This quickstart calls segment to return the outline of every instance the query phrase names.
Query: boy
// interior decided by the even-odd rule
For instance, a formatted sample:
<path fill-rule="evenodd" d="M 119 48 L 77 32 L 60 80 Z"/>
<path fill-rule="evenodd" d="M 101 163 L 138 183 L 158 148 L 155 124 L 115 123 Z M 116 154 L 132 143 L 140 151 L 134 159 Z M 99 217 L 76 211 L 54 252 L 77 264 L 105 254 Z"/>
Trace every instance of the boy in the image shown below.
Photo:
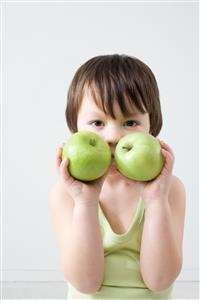
<path fill-rule="evenodd" d="M 160 132 L 162 125 L 162 117 L 158 89 L 155 77 L 149 67 L 138 59 L 124 55 L 105 55 L 92 58 L 78 69 L 69 88 L 66 115 L 68 126 L 72 133 L 85 130 L 97 133 L 109 144 L 112 152 L 112 163 L 106 174 L 101 178 L 93 182 L 87 183 L 76 180 L 70 176 L 67 169 L 68 160 L 61 160 L 62 147 L 59 148 L 57 155 L 57 167 L 59 175 L 59 179 L 51 191 L 50 200 L 52 219 L 57 236 L 60 250 L 62 268 L 66 279 L 69 283 L 69 299 L 170 299 L 172 286 L 181 269 L 182 263 L 182 247 L 185 207 L 185 192 L 184 187 L 180 180 L 172 174 L 174 159 L 173 151 L 165 142 L 160 141 L 165 162 L 162 172 L 156 179 L 150 182 L 143 183 L 128 179 L 117 170 L 114 159 L 114 152 L 117 142 L 126 134 L 140 131 L 149 133 L 156 137 Z"/>

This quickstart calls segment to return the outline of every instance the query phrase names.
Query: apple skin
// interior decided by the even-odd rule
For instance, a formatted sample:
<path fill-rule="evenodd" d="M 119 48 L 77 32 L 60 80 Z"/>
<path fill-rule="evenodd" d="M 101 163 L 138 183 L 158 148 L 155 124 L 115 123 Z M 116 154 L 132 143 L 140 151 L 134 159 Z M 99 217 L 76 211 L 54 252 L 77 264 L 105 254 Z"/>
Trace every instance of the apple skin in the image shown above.
<path fill-rule="evenodd" d="M 68 168 L 70 174 L 75 178 L 82 181 L 92 181 L 96 179 L 101 177 L 107 170 L 111 162 L 111 151 L 109 146 L 106 141 L 105 141 L 98 135 L 92 132 L 88 131 L 80 131 L 71 136 L 68 141 L 64 144 L 62 154 L 62 159 L 67 158 L 69 159 L 69 163 Z"/>
<path fill-rule="evenodd" d="M 118 170 L 125 176 L 131 179 L 139 181 L 149 181 L 157 177 L 160 173 L 162 169 L 164 164 L 164 160 L 163 156 L 161 152 L 161 147 L 159 142 L 156 138 L 151 135 L 147 133 L 141 132 L 137 132 L 128 134 L 121 138 L 116 147 L 115 152 L 115 159 Z"/>

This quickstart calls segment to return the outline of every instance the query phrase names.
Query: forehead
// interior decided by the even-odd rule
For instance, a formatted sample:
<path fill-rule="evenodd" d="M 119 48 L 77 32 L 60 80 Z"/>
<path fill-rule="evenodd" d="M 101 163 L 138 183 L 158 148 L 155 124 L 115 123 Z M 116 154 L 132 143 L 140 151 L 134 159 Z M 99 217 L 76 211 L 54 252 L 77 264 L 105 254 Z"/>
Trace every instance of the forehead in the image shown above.
<path fill-rule="evenodd" d="M 127 99 L 125 105 L 127 109 L 127 113 L 123 113 L 117 101 L 118 100 L 112 99 L 112 103 L 105 103 L 96 92 L 94 98 L 94 93 L 88 88 L 84 90 L 84 91 L 79 111 L 80 112 L 86 115 L 87 115 L 91 113 L 103 113 L 107 115 L 111 115 L 113 117 L 112 113 L 109 111 L 113 111 L 114 116 L 125 116 L 127 117 L 131 115 L 137 115 L 142 113 L 136 108 L 134 104 L 130 104 L 130 103 Z M 112 109 L 108 109 L 111 107 L 112 105 Z"/>

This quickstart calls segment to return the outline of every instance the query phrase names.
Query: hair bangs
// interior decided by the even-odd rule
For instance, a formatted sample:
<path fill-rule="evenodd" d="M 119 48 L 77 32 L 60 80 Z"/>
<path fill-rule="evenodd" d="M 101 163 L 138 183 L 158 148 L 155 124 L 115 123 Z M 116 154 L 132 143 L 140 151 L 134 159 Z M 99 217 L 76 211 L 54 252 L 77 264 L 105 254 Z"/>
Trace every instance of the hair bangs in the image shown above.
<path fill-rule="evenodd" d="M 104 76 L 101 81 L 93 79 L 87 84 L 87 88 L 88 88 L 94 100 L 96 105 L 106 114 L 110 115 L 112 118 L 116 119 L 115 113 L 113 104 L 117 102 L 121 111 L 123 115 L 130 115 L 138 111 L 141 113 L 145 113 L 148 109 L 143 101 L 139 91 L 136 87 L 131 89 L 127 86 L 126 82 L 120 81 L 120 82 L 115 79 L 110 77 L 108 81 L 108 76 Z"/>

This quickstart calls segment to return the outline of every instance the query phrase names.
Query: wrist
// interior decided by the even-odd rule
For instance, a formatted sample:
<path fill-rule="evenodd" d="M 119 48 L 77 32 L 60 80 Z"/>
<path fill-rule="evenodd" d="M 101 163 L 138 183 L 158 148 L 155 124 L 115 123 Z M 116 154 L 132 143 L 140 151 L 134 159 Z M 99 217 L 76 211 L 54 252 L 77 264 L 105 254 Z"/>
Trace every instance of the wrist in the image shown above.
<path fill-rule="evenodd" d="M 169 206 L 168 198 L 166 197 L 161 198 L 149 199 L 144 200 L 145 206 L 146 211 L 148 209 L 154 210 L 161 209 L 167 209 Z"/>
<path fill-rule="evenodd" d="M 98 203 L 78 202 L 80 203 L 75 203 L 73 211 L 73 218 L 77 218 L 77 217 L 86 221 L 87 223 L 90 219 L 91 222 L 91 218 L 94 219 L 98 218 Z"/>
<path fill-rule="evenodd" d="M 98 206 L 98 202 L 100 202 L 96 200 L 92 201 L 91 199 L 89 200 L 86 199 L 82 197 L 78 199 L 75 200 L 77 201 L 74 201 L 74 208 L 84 208 L 82 209 L 87 208 L 87 209 L 92 208 L 90 209 L 94 208 L 97 208 Z"/>
<path fill-rule="evenodd" d="M 148 223 L 151 222 L 151 224 L 156 224 L 159 226 L 165 221 L 169 222 L 169 221 L 171 218 L 172 214 L 169 203 L 163 201 L 163 203 L 159 202 L 157 203 L 153 203 L 145 207 L 145 212 L 146 220 Z"/>

